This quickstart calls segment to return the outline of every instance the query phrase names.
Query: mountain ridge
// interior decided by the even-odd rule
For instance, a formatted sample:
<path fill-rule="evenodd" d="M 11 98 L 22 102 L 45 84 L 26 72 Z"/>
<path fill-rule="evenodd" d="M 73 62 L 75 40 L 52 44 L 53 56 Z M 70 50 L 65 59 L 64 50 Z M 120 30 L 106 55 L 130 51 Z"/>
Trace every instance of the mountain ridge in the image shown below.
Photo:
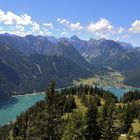
<path fill-rule="evenodd" d="M 33 91 L 36 87 L 36 90 L 43 90 L 50 81 L 51 80 L 55 80 L 60 84 L 56 84 L 60 87 L 68 86 L 73 80 L 82 77 L 86 77 L 94 75 L 96 73 L 104 73 L 109 70 L 103 67 L 110 67 L 120 72 L 126 76 L 126 84 L 135 86 L 140 87 L 139 83 L 140 79 L 138 78 L 140 75 L 139 73 L 140 67 L 138 67 L 140 64 L 140 48 L 136 48 L 127 43 L 121 42 L 117 42 L 113 40 L 104 39 L 104 38 L 98 40 L 91 38 L 88 40 L 83 40 L 74 35 L 70 38 L 59 38 L 44 36 L 38 36 L 30 35 L 23 37 L 7 34 L 1 34 L 0 37 L 0 79 L 2 83 L 0 88 L 1 94 L 5 93 L 6 95 L 10 95 L 14 92 L 25 92 L 24 88 L 29 92 Z M 12 72 L 12 76 L 8 75 L 8 71 Z M 135 72 L 134 76 L 131 75 Z M 29 89 L 26 88 L 30 85 Z M 66 84 L 65 81 L 69 81 Z M 43 73 L 41 72 L 43 68 Z"/>

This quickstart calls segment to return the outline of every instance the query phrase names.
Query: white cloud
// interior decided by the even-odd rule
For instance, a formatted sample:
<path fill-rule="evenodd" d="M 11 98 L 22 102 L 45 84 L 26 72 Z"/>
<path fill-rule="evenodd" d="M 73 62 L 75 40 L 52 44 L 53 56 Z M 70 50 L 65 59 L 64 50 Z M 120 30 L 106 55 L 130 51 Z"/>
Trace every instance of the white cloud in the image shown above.
<path fill-rule="evenodd" d="M 75 23 L 71 23 L 69 27 L 73 30 L 78 30 L 79 31 L 83 29 L 83 28 L 78 21 L 77 23 L 73 24 Z"/>
<path fill-rule="evenodd" d="M 101 18 L 100 20 L 96 22 L 92 22 L 88 25 L 86 29 L 88 30 L 86 31 L 93 33 L 98 36 L 100 37 L 109 38 L 110 35 L 115 34 L 120 34 L 124 32 L 126 30 L 122 27 L 119 27 L 117 28 L 112 25 L 110 21 L 105 18 Z"/>
<path fill-rule="evenodd" d="M 1 22 L 7 25 L 13 25 L 11 24 L 22 25 L 28 25 L 32 24 L 31 16 L 27 15 L 28 14 L 23 14 L 19 16 L 9 11 L 6 13 L 4 11 L 0 10 L 0 22 Z"/>
<path fill-rule="evenodd" d="M 43 25 L 49 28 L 53 29 L 54 27 L 52 23 L 44 23 Z"/>
<path fill-rule="evenodd" d="M 129 27 L 129 32 L 134 33 L 140 33 L 140 20 L 135 20 L 132 24 L 130 29 Z"/>
<path fill-rule="evenodd" d="M 40 26 L 37 22 L 33 22 L 32 27 L 32 31 L 35 32 L 40 30 Z"/>
<path fill-rule="evenodd" d="M 39 34 L 44 36 L 48 35 L 48 36 L 52 35 L 52 31 L 51 33 L 47 28 L 44 28 L 40 30 L 39 33 Z"/>
<path fill-rule="evenodd" d="M 72 30 L 73 31 L 79 31 L 83 29 L 83 26 L 79 23 L 81 22 L 72 23 L 69 21 L 65 19 L 62 19 L 58 18 L 57 21 L 61 24 L 66 26 Z"/>
<path fill-rule="evenodd" d="M 69 35 L 69 33 L 65 31 L 64 30 L 61 34 L 65 36 Z"/>
<path fill-rule="evenodd" d="M 14 13 L 10 11 L 6 12 L 5 12 L 1 10 L 0 11 L 0 22 L 2 26 L 4 26 L 3 30 L 0 31 L 0 33 L 6 33 L 4 32 L 18 35 L 23 36 L 24 36 L 28 34 L 39 34 L 40 32 L 44 32 L 44 29 L 41 28 L 39 23 L 36 23 L 38 22 L 32 20 L 31 16 L 29 16 L 29 15 L 25 13 L 21 15 L 17 15 Z M 50 34 L 49 31 L 48 32 L 47 30 L 48 34 Z M 50 26 L 50 24 L 47 25 Z"/>
<path fill-rule="evenodd" d="M 61 19 L 59 18 L 57 18 L 57 22 L 60 22 Z"/>
<path fill-rule="evenodd" d="M 39 23 L 37 21 L 33 21 L 31 16 L 25 13 L 18 15 L 10 11 L 7 12 L 0 10 L 0 33 L 4 33 L 5 32 L 14 34 L 22 36 L 29 34 L 39 35 L 37 34 L 44 35 L 52 35 L 53 30 L 54 28 L 53 24 L 51 22 Z M 82 33 L 79 31 L 84 31 L 87 35 L 87 31 L 88 32 L 94 33 L 95 36 L 102 37 L 107 37 L 105 38 L 111 37 L 110 35 L 122 34 L 126 30 L 122 27 L 119 27 L 117 28 L 113 26 L 111 22 L 104 18 L 101 18 L 99 21 L 95 22 L 91 22 L 87 25 L 82 26 L 80 22 L 70 22 L 69 20 L 65 19 L 58 18 L 57 21 L 58 22 L 68 28 L 65 29 L 70 29 L 70 30 L 64 30 L 63 28 L 57 29 L 56 27 L 55 32 L 57 32 L 57 33 L 65 36 L 70 34 L 69 31 L 71 30 L 71 31 L 75 31 L 75 34 L 80 33 Z M 132 32 L 140 32 L 140 21 L 136 20 L 132 25 L 132 26 L 129 30 Z M 52 32 L 49 31 L 51 30 Z M 129 33 L 124 33 L 127 34 Z"/>
<path fill-rule="evenodd" d="M 70 23 L 71 22 L 65 19 L 62 19 L 58 18 L 57 21 L 61 24 L 69 26 Z"/>
<path fill-rule="evenodd" d="M 116 29 L 116 33 L 122 33 L 126 30 L 122 27 L 120 27 Z"/>
<path fill-rule="evenodd" d="M 98 21 L 99 22 L 94 23 L 92 22 L 88 25 L 87 30 L 90 32 L 101 34 L 107 34 L 111 32 L 112 32 L 112 31 L 114 27 L 112 25 L 107 19 L 103 18 Z"/>
<path fill-rule="evenodd" d="M 20 31 L 24 31 L 25 27 L 24 29 L 24 26 L 20 25 L 16 25 L 16 29 Z"/>
<path fill-rule="evenodd" d="M 8 33 L 11 34 L 21 36 L 25 36 L 31 34 L 33 33 L 30 31 L 26 31 L 28 32 L 17 30 L 13 31 L 5 30 L 0 30 L 0 34 Z"/>
<path fill-rule="evenodd" d="M 10 11 L 6 12 L 5 12 L 1 10 L 0 11 L 0 23 L 3 23 L 6 27 L 6 25 L 12 28 L 11 29 L 12 31 L 15 27 L 16 30 L 14 31 L 17 35 L 17 33 L 21 35 L 21 34 L 25 35 L 26 33 L 24 32 L 25 28 L 31 28 L 31 31 L 27 31 L 27 33 L 34 32 L 36 32 L 40 30 L 40 26 L 36 21 L 32 21 L 31 15 L 30 17 L 29 15 L 25 13 L 21 15 L 17 15 Z"/>
<path fill-rule="evenodd" d="M 24 14 L 20 16 L 22 17 L 21 18 L 18 24 L 18 21 L 17 24 L 26 25 L 32 24 L 33 23 L 31 19 L 31 16 L 27 15 L 28 14 Z"/>
<path fill-rule="evenodd" d="M 0 34 L 6 33 L 5 32 L 0 26 Z"/>

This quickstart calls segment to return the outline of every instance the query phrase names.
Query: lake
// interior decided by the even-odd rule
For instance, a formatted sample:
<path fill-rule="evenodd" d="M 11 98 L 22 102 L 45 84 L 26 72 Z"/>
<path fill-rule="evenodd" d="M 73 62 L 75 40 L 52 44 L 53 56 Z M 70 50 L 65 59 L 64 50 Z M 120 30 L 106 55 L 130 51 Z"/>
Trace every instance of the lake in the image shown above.
<path fill-rule="evenodd" d="M 37 95 L 29 95 L 17 96 L 9 98 L 7 101 L 3 102 L 0 103 L 0 125 L 3 125 L 15 120 L 17 115 L 18 115 L 22 112 L 26 110 L 33 105 L 38 101 L 44 99 L 45 94 L 41 94 Z M 122 96 L 124 93 L 129 91 L 130 89 L 117 88 L 113 87 L 107 87 L 103 89 L 108 90 L 113 93 L 119 98 L 122 97 Z"/>
<path fill-rule="evenodd" d="M 102 89 L 107 90 L 108 90 L 113 93 L 114 93 L 114 96 L 115 94 L 118 98 L 119 100 L 123 95 L 123 94 L 133 89 L 120 88 L 112 87 L 106 87 Z"/>
<path fill-rule="evenodd" d="M 14 121 L 15 120 L 17 115 L 18 115 L 22 112 L 26 110 L 33 105 L 38 101 L 44 99 L 45 94 L 44 96 L 42 93 L 42 95 L 40 94 L 38 95 L 29 95 L 17 96 L 9 98 L 7 101 L 1 102 L 0 103 L 0 125 L 2 125 L 6 124 L 11 121 Z"/>

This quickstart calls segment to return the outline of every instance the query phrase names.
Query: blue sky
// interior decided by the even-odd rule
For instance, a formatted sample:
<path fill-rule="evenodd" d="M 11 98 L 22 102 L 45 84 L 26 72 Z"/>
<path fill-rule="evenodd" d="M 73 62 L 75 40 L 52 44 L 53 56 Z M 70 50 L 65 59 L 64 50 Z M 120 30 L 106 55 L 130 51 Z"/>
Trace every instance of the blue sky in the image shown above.
<path fill-rule="evenodd" d="M 37 35 L 39 34 L 44 35 L 52 35 L 57 37 L 64 36 L 69 37 L 73 35 L 76 35 L 83 39 L 88 39 L 92 37 L 95 38 L 106 38 L 123 41 L 129 42 L 137 46 L 140 46 L 140 0 L 25 0 L 21 1 L 17 0 L 3 0 L 5 1 L 0 0 L 0 33 L 8 32 L 9 33 L 20 35 L 32 34 Z"/>

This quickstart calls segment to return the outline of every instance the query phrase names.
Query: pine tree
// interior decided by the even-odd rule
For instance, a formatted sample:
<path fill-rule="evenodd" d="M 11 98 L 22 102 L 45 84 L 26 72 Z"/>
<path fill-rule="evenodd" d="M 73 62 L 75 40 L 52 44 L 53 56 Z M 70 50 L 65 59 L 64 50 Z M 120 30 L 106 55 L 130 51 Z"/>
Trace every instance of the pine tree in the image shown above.
<path fill-rule="evenodd" d="M 99 106 L 101 105 L 100 97 L 97 95 L 94 96 L 96 105 Z"/>
<path fill-rule="evenodd" d="M 89 97 L 88 109 L 86 117 L 87 128 L 86 131 L 86 139 L 89 140 L 99 140 L 99 136 L 100 138 L 99 133 L 99 129 L 97 121 L 97 117 L 98 111 L 97 105 L 96 105 L 94 100 L 92 96 Z"/>
<path fill-rule="evenodd" d="M 81 102 L 84 103 L 85 103 L 86 99 L 86 95 L 87 94 L 83 93 L 81 98 Z"/>
<path fill-rule="evenodd" d="M 86 124 L 84 119 L 81 113 L 79 112 L 74 112 L 70 117 L 70 118 L 65 128 L 64 127 L 64 132 L 62 136 L 61 140 L 85 140 L 85 136 L 84 135 L 86 127 Z"/>
<path fill-rule="evenodd" d="M 76 108 L 75 97 L 74 99 L 73 95 L 68 95 L 66 98 L 64 106 L 64 111 L 65 113 L 69 113 L 73 110 L 72 109 Z"/>
<path fill-rule="evenodd" d="M 113 101 L 110 99 L 108 99 L 108 100 L 103 107 L 100 115 L 99 125 L 100 125 L 101 138 L 99 139 L 104 140 L 116 140 L 118 136 L 116 129 L 114 125 L 114 124 L 116 117 L 116 112 L 115 105 L 114 101 Z"/>
<path fill-rule="evenodd" d="M 60 136 L 59 135 L 58 131 L 60 123 L 60 109 L 58 104 L 59 102 L 59 95 L 56 94 L 55 87 L 55 82 L 52 81 L 52 82 L 48 91 L 46 91 L 46 99 L 45 97 L 46 103 L 46 109 L 47 107 L 46 112 L 47 116 L 46 121 L 45 130 L 44 139 L 51 140 L 55 140 L 59 139 Z"/>
<path fill-rule="evenodd" d="M 122 117 L 123 125 L 123 133 L 127 133 L 129 129 L 130 127 L 131 129 L 131 125 L 133 121 L 133 113 L 132 115 L 133 107 L 129 104 L 127 104 L 124 108 L 123 113 L 123 117 L 122 115 L 123 119 Z"/>
<path fill-rule="evenodd" d="M 140 124 L 140 113 L 139 111 L 138 118 Z"/>
<path fill-rule="evenodd" d="M 92 86 L 90 86 L 89 89 L 89 94 L 92 95 L 93 95 L 93 93 L 94 91 Z"/>

